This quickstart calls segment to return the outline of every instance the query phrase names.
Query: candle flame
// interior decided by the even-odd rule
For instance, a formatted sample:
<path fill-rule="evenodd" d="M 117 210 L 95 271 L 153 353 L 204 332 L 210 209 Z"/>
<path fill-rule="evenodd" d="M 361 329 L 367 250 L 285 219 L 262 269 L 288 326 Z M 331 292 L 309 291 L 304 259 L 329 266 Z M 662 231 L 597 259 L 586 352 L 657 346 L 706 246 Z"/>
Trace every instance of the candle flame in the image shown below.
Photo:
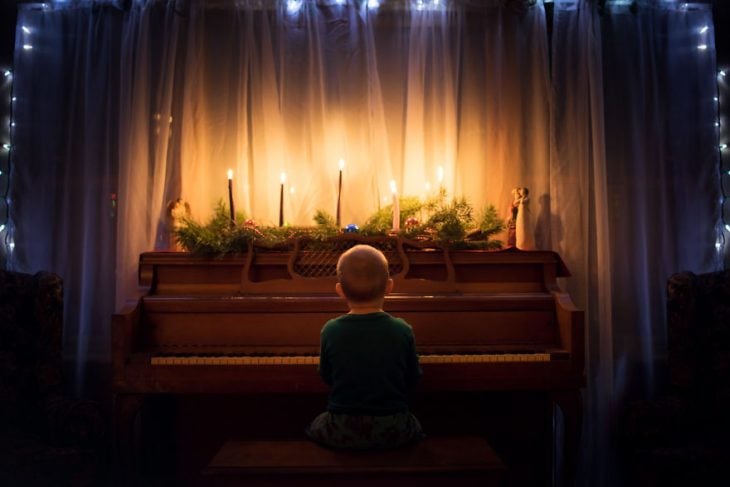
<path fill-rule="evenodd" d="M 443 166 L 439 165 L 437 168 L 437 177 L 439 184 L 443 182 L 444 176 L 444 170 Z"/>
<path fill-rule="evenodd" d="M 390 187 L 391 191 L 393 194 L 397 193 L 397 189 L 396 182 L 395 180 L 391 180 L 390 183 Z"/>
<path fill-rule="evenodd" d="M 228 169 L 227 174 L 227 178 L 230 180 L 234 179 L 233 178 L 233 171 L 232 169 Z"/>
<path fill-rule="evenodd" d="M 339 169 L 341 172 L 344 168 L 345 164 L 345 160 L 341 158 L 339 160 Z"/>
<path fill-rule="evenodd" d="M 287 176 L 286 172 L 282 172 L 280 176 L 280 180 L 281 184 L 284 184 L 286 181 Z"/>

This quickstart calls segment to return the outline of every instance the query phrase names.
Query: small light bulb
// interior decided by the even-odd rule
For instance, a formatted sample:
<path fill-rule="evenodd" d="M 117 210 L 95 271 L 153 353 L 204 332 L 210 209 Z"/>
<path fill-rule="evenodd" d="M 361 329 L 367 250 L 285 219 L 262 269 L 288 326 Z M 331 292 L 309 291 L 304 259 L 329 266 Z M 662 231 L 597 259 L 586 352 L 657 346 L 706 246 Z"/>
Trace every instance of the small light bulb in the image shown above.
<path fill-rule="evenodd" d="M 700 50 L 705 50 L 707 49 L 707 45 L 705 44 L 701 44 L 696 47 Z"/>
<path fill-rule="evenodd" d="M 33 48 L 33 46 L 29 44 L 24 44 L 23 47 L 23 49 L 28 50 L 32 50 Z"/>
<path fill-rule="evenodd" d="M 706 24 L 705 26 L 704 26 L 700 29 L 700 33 L 703 34 L 707 32 L 709 28 Z"/>
<path fill-rule="evenodd" d="M 730 232 L 730 224 L 725 224 L 725 227 L 726 231 Z"/>
<path fill-rule="evenodd" d="M 31 31 L 27 26 L 23 25 L 22 28 L 23 32 L 30 35 Z"/>
<path fill-rule="evenodd" d="M 715 127 L 719 127 L 720 126 L 720 122 L 715 122 Z"/>
<path fill-rule="evenodd" d="M 371 9 L 375 9 L 379 8 L 380 4 L 379 0 L 368 0 L 367 6 Z"/>
<path fill-rule="evenodd" d="M 4 143 L 3 146 L 4 149 L 9 151 L 11 149 L 11 145 L 7 143 Z"/>
<path fill-rule="evenodd" d="M 7 79 L 7 77 L 11 77 L 12 75 L 12 71 L 10 70 L 6 70 L 4 71 L 4 75 Z"/>
<path fill-rule="evenodd" d="M 724 70 L 720 70 L 718 73 L 718 74 L 720 77 L 724 77 L 726 76 L 726 72 Z"/>
<path fill-rule="evenodd" d="M 723 150 L 727 148 L 727 144 L 723 144 L 725 143 L 719 145 L 719 150 Z"/>
<path fill-rule="evenodd" d="M 0 224 L 0 232 L 2 232 L 5 228 L 5 224 Z"/>
<path fill-rule="evenodd" d="M 9 247 L 11 252 L 13 251 L 15 247 L 15 244 L 12 240 L 9 244 Z"/>
<path fill-rule="evenodd" d="M 722 243 L 719 241 L 717 241 L 715 245 L 717 251 L 720 251 L 722 248 Z"/>
<path fill-rule="evenodd" d="M 0 170 L 0 176 L 2 176 L 3 172 L 4 171 Z"/>
<path fill-rule="evenodd" d="M 713 96 L 713 101 L 718 102 L 719 100 L 719 99 L 716 95 L 714 98 Z"/>
<path fill-rule="evenodd" d="M 287 5 L 287 11 L 291 14 L 298 12 L 301 8 L 302 4 L 301 0 L 288 0 Z"/>
<path fill-rule="evenodd" d="M 13 96 L 11 99 L 12 102 L 15 102 L 17 99 L 17 97 Z"/>

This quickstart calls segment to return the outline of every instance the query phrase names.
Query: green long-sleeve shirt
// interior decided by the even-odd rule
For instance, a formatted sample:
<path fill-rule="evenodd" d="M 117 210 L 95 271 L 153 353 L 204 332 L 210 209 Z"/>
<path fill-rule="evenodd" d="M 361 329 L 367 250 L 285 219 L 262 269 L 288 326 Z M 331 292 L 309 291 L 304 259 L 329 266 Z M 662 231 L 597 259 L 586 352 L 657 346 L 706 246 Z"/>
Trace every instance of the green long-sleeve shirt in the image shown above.
<path fill-rule="evenodd" d="M 347 314 L 328 321 L 322 329 L 320 339 L 320 359 L 319 372 L 323 379 L 331 388 L 328 404 L 328 411 L 335 413 L 384 415 L 408 410 L 407 397 L 408 389 L 416 383 L 421 374 L 415 347 L 413 329 L 403 320 L 384 312 L 366 314 Z"/>

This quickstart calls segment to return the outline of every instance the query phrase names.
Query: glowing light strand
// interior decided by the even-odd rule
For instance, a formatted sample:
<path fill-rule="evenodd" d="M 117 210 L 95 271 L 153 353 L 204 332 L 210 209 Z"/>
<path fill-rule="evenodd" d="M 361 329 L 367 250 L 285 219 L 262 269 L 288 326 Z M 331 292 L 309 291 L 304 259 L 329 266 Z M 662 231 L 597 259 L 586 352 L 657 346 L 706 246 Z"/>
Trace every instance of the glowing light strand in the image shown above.
<path fill-rule="evenodd" d="M 2 253 L 5 260 L 5 267 L 9 268 L 10 263 L 15 245 L 13 240 L 12 231 L 12 226 L 10 223 L 10 202 L 9 198 L 11 169 L 11 165 L 13 153 L 13 142 L 12 140 L 15 124 L 13 120 L 13 106 L 16 99 L 13 95 L 13 74 L 11 68 L 2 68 L 2 90 L 3 100 L 6 104 L 6 110 L 9 115 L 7 125 L 2 131 L 2 149 L 0 149 L 0 161 L 4 162 L 0 166 L 0 185 L 4 206 L 2 214 L 0 214 L 0 237 L 2 237 L 3 246 Z"/>
<path fill-rule="evenodd" d="M 723 268 L 727 268 L 728 257 L 723 254 L 727 239 L 724 232 L 730 233 L 730 223 L 727 218 L 726 207 L 728 199 L 728 194 L 726 186 L 726 178 L 730 178 L 730 168 L 726 168 L 723 158 L 724 153 L 728 147 L 727 142 L 720 139 L 723 135 L 722 128 L 722 109 L 721 100 L 726 100 L 727 94 L 721 94 L 721 90 L 727 88 L 726 83 L 726 69 L 720 69 L 717 75 L 716 92 L 713 98 L 716 110 L 716 117 L 715 124 L 717 137 L 718 165 L 721 192 L 720 207 L 720 227 L 716 244 L 716 249 L 718 253 L 718 257 L 722 259 Z"/>

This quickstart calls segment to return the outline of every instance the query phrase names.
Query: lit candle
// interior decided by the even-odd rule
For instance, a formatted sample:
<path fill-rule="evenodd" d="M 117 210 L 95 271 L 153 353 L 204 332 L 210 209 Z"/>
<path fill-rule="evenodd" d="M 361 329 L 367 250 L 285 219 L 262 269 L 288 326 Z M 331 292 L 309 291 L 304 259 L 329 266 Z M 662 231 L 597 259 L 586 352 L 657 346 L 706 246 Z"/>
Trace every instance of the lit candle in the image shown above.
<path fill-rule="evenodd" d="M 282 171 L 280 178 L 281 185 L 280 186 L 280 198 L 279 221 L 279 225 L 280 227 L 284 225 L 284 211 L 283 207 L 284 201 L 284 186 L 286 179 L 286 173 Z"/>
<path fill-rule="evenodd" d="M 233 170 L 229 168 L 227 172 L 228 182 L 228 192 L 229 200 L 230 218 L 232 223 L 235 223 L 235 214 L 232 189 Z"/>
<path fill-rule="evenodd" d="M 399 201 L 396 184 L 395 180 L 391 180 L 390 184 L 392 195 L 392 225 L 394 233 L 400 231 L 400 214 Z"/>
<path fill-rule="evenodd" d="M 339 161 L 339 172 L 338 193 L 337 197 L 336 220 L 336 225 L 339 229 L 341 225 L 341 201 L 342 181 L 343 171 L 345 163 L 344 159 L 340 158 Z"/>

